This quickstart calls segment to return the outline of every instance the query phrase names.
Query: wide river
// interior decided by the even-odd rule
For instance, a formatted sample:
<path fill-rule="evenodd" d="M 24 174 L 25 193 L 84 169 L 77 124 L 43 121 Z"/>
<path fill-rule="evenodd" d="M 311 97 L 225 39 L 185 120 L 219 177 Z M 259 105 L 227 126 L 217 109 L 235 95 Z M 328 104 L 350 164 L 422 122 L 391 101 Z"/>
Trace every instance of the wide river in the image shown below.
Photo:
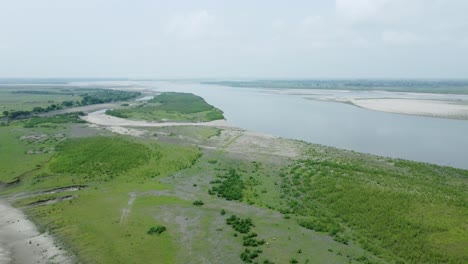
<path fill-rule="evenodd" d="M 298 95 L 272 93 L 265 89 L 238 88 L 192 83 L 168 82 L 153 82 L 142 85 L 158 91 L 170 91 L 191 92 L 201 96 L 209 103 L 223 110 L 229 123 L 244 129 L 266 133 L 287 138 L 303 140 L 309 142 L 378 155 L 439 164 L 468 169 L 468 121 L 405 115 L 373 111 L 342 103 L 310 100 Z"/>

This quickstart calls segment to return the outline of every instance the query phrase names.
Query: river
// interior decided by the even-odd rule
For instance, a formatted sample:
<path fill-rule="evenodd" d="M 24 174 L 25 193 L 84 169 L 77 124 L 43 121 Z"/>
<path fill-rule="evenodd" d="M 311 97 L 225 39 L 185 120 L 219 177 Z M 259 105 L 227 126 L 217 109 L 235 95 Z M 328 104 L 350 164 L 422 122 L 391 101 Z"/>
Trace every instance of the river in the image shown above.
<path fill-rule="evenodd" d="M 191 92 L 201 96 L 209 103 L 223 110 L 229 123 L 242 128 L 288 138 L 301 140 L 355 151 L 396 158 L 400 158 L 468 169 L 468 121 L 396 114 L 374 111 L 361 108 L 345 103 L 310 100 L 297 95 L 272 93 L 265 89 L 237 88 L 215 85 L 203 85 L 198 83 L 182 82 L 137 82 L 138 85 L 158 91 L 168 91 Z"/>

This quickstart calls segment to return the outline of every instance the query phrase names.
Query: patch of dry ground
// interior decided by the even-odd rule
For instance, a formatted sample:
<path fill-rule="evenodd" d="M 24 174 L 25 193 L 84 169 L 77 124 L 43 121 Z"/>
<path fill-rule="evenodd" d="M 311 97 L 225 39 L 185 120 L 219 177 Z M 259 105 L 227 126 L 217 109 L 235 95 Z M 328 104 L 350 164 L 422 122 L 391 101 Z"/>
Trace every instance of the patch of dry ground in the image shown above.
<path fill-rule="evenodd" d="M 19 210 L 0 200 L 0 263 L 4 264 L 15 263 L 34 263 L 41 264 L 58 263 L 62 264 L 73 263 L 72 258 L 63 250 L 55 244 L 52 237 L 45 233 L 40 233 L 32 222 Z"/>
<path fill-rule="evenodd" d="M 463 104 L 451 101 L 426 100 L 406 99 L 361 99 L 357 100 L 351 100 L 351 103 L 359 107 L 379 111 L 394 113 L 426 116 L 457 119 L 468 119 L 468 104 Z"/>

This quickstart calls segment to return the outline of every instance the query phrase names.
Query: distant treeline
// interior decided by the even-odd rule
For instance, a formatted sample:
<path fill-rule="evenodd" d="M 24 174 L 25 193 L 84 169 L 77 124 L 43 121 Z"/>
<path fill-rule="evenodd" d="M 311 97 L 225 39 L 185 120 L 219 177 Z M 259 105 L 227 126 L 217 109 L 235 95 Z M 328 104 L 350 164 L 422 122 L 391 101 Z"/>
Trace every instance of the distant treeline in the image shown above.
<path fill-rule="evenodd" d="M 132 99 L 141 95 L 141 92 L 135 92 L 112 90 L 93 90 L 88 92 L 76 94 L 83 99 L 75 101 L 64 101 L 60 103 L 52 104 L 46 107 L 35 107 L 30 111 L 23 110 L 13 111 L 3 111 L 3 115 L 11 119 L 16 119 L 28 117 L 34 114 L 46 113 L 52 111 L 58 110 L 71 107 L 78 106 L 107 103 Z M 30 93 L 35 94 L 47 94 L 47 91 L 30 91 Z M 29 91 L 17 91 L 16 93 L 26 93 Z"/>
<path fill-rule="evenodd" d="M 410 80 L 406 79 L 398 80 L 359 79 L 353 80 L 348 80 L 262 80 L 240 81 L 220 81 L 204 82 L 204 84 L 211 84 L 235 87 L 271 88 L 282 89 L 316 89 L 371 90 L 379 90 L 401 92 L 441 93 L 468 94 L 468 80 Z"/>

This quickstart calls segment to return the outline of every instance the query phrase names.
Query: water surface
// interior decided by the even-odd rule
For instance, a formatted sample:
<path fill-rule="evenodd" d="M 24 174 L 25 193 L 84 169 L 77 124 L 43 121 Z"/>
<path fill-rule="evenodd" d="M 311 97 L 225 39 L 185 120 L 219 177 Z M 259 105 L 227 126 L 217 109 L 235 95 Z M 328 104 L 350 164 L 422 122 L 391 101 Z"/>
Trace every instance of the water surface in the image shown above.
<path fill-rule="evenodd" d="M 223 110 L 227 119 L 231 124 L 245 129 L 267 133 L 278 136 L 295 139 L 357 151 L 379 155 L 446 165 L 468 169 L 468 121 L 405 115 L 380 112 L 364 109 L 343 103 L 308 100 L 299 95 L 269 93 L 261 89 L 238 88 L 191 83 L 165 82 L 155 82 L 147 85 L 159 91 L 170 91 L 191 92 L 201 96 L 209 103 Z"/>

